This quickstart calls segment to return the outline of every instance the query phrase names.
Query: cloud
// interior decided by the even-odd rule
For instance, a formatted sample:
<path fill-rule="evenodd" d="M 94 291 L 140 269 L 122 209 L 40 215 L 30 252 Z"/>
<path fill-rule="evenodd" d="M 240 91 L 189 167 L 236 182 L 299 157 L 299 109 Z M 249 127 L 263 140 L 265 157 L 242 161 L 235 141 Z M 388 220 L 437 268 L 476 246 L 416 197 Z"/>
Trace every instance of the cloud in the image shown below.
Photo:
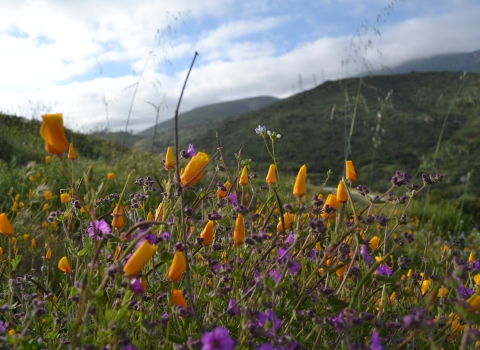
<path fill-rule="evenodd" d="M 171 118 L 194 51 L 200 53 L 189 80 L 181 108 L 185 111 L 207 104 L 260 95 L 269 95 L 283 98 L 300 91 L 299 75 L 304 89 L 313 88 L 314 76 L 318 85 L 324 79 L 333 80 L 358 73 L 362 68 L 352 61 L 347 68 L 340 64 L 350 53 L 359 61 L 366 51 L 366 59 L 377 67 L 381 64 L 393 66 L 409 59 L 444 53 L 472 51 L 480 48 L 480 28 L 475 15 L 480 12 L 480 7 L 474 0 L 460 0 L 453 4 L 446 0 L 430 1 L 420 4 L 374 0 L 360 2 L 351 0 L 310 2 L 305 0 L 279 2 L 250 0 L 244 2 L 216 0 L 193 2 L 188 0 L 166 1 L 89 0 L 74 2 L 55 0 L 39 1 L 0 2 L 0 47 L 4 48 L 0 70 L 0 107 L 2 111 L 35 118 L 46 112 L 63 112 L 68 127 L 85 132 L 97 128 L 124 129 L 135 88 L 138 84 L 128 129 L 139 131 L 153 125 L 157 111 L 148 103 L 163 104 L 160 120 Z M 376 35 L 370 26 L 352 41 L 352 36 L 366 17 L 380 29 L 381 36 Z M 391 20 L 383 9 L 394 3 Z M 375 22 L 377 13 L 385 14 L 385 22 Z M 373 45 L 365 51 L 365 46 L 370 39 Z"/>

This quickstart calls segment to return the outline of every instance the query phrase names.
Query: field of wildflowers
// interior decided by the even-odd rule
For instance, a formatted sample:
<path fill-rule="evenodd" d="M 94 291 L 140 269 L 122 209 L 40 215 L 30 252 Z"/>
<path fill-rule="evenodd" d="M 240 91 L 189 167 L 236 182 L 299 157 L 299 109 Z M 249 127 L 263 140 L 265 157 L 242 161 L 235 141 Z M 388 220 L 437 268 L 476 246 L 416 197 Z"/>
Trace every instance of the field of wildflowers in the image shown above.
<path fill-rule="evenodd" d="M 16 182 L 2 201 L 0 216 L 0 347 L 23 349 L 308 349 L 340 347 L 344 349 L 463 349 L 477 347 L 480 336 L 476 324 L 480 322 L 479 266 L 474 253 L 480 241 L 473 234 L 464 248 L 455 241 L 443 241 L 423 228 L 409 214 L 410 205 L 430 186 L 441 186 L 442 174 L 424 174 L 420 184 L 411 183 L 411 175 L 401 171 L 392 174 L 391 187 L 380 195 L 356 181 L 355 160 L 346 160 L 344 174 L 327 173 L 321 187 L 309 185 L 307 166 L 300 167 L 296 179 L 284 178 L 275 156 L 275 142 L 281 142 L 281 135 L 260 125 L 255 131 L 273 160 L 269 169 L 259 169 L 239 151 L 235 155 L 236 167 L 228 166 L 219 141 L 216 154 L 197 153 L 192 144 L 186 151 L 167 149 L 162 164 L 152 164 L 156 172 L 140 174 L 132 168 L 124 184 L 118 183 L 114 172 L 103 173 L 100 181 L 94 167 L 76 169 L 79 160 L 74 145 L 67 141 L 61 114 L 46 114 L 40 129 L 47 153 L 44 164 L 31 164 L 24 169 L 1 169 L 2 173 L 16 171 Z M 326 188 L 327 184 L 337 188 L 332 194 Z"/>

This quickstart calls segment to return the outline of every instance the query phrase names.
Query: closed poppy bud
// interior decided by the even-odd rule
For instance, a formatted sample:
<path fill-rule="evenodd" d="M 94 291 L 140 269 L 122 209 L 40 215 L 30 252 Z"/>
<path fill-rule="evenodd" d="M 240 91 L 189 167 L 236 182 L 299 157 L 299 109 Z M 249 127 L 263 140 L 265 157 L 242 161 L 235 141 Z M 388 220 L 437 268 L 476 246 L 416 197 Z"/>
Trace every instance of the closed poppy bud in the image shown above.
<path fill-rule="evenodd" d="M 470 311 L 475 312 L 479 310 L 480 308 L 480 296 L 476 293 L 472 295 L 467 301 L 471 309 Z"/>
<path fill-rule="evenodd" d="M 323 208 L 326 208 L 327 205 L 337 210 L 340 204 L 337 199 L 337 196 L 332 194 L 329 194 L 324 204 Z M 323 212 L 322 214 L 322 218 L 326 218 L 330 219 L 334 217 L 335 213 L 329 213 Z"/>
<path fill-rule="evenodd" d="M 12 212 L 17 212 L 18 208 L 18 203 L 16 202 L 14 202 L 11 209 Z"/>
<path fill-rule="evenodd" d="M 343 183 L 343 181 L 340 181 L 337 188 L 337 201 L 340 203 L 346 203 L 348 200 L 348 198 L 345 187 Z"/>
<path fill-rule="evenodd" d="M 375 250 L 378 246 L 380 239 L 379 237 L 375 236 L 371 238 L 369 242 L 369 247 L 373 250 Z"/>
<path fill-rule="evenodd" d="M 240 176 L 239 183 L 242 186 L 246 186 L 248 183 L 248 175 L 247 168 L 248 167 L 244 166 Z"/>
<path fill-rule="evenodd" d="M 23 237 L 23 239 L 26 243 L 28 241 L 29 237 L 29 235 L 28 234 L 24 234 Z"/>
<path fill-rule="evenodd" d="M 14 230 L 11 224 L 8 219 L 7 215 L 5 213 L 1 213 L 3 214 L 0 214 L 0 233 L 7 236 L 11 236 L 14 234 Z"/>
<path fill-rule="evenodd" d="M 335 272 L 337 276 L 341 279 L 343 279 L 344 275 L 347 265 L 343 265 L 343 266 L 336 270 Z"/>
<path fill-rule="evenodd" d="M 111 172 L 107 174 L 107 180 L 111 181 L 112 180 L 114 179 L 114 173 Z"/>
<path fill-rule="evenodd" d="M 62 204 L 64 204 L 70 201 L 71 198 L 69 194 L 67 193 L 62 193 L 60 196 L 60 200 Z"/>
<path fill-rule="evenodd" d="M 356 174 L 355 169 L 351 160 L 347 160 L 346 163 L 346 179 L 351 182 L 355 181 L 357 179 L 357 175 Z"/>
<path fill-rule="evenodd" d="M 16 237 L 12 237 L 11 240 L 11 244 L 14 245 L 15 245 L 16 241 L 17 241 Z"/>
<path fill-rule="evenodd" d="M 474 280 L 478 287 L 479 285 L 480 287 L 480 273 L 478 274 L 477 274 L 474 276 L 473 277 Z"/>
<path fill-rule="evenodd" d="M 300 198 L 306 195 L 306 174 L 307 170 L 306 165 L 303 165 L 300 169 L 297 176 L 294 186 L 293 193 L 296 197 Z"/>
<path fill-rule="evenodd" d="M 23 202 L 19 202 L 18 204 L 19 208 L 23 208 L 24 207 L 24 203 Z"/>
<path fill-rule="evenodd" d="M 177 281 L 181 279 L 182 275 L 186 270 L 186 259 L 183 252 L 177 250 L 175 254 L 169 270 L 168 277 L 171 281 Z"/>
<path fill-rule="evenodd" d="M 20 194 L 17 194 L 15 197 L 14 201 L 17 202 L 18 202 L 20 198 Z"/>
<path fill-rule="evenodd" d="M 46 165 L 50 164 L 51 156 L 47 156 L 46 155 L 45 160 Z"/>
<path fill-rule="evenodd" d="M 50 191 L 45 191 L 44 193 L 44 197 L 46 200 L 50 200 L 52 197 L 52 192 Z"/>
<path fill-rule="evenodd" d="M 52 252 L 50 248 L 49 247 L 45 255 L 46 260 L 50 261 L 52 256 Z"/>
<path fill-rule="evenodd" d="M 30 248 L 32 249 L 36 248 L 36 240 L 37 239 L 33 238 L 32 237 L 31 244 Z"/>
<path fill-rule="evenodd" d="M 470 254 L 468 260 L 469 263 L 473 263 L 475 261 L 473 252 L 470 252 Z"/>
<path fill-rule="evenodd" d="M 213 242 L 214 234 L 214 222 L 211 220 L 209 220 L 202 232 L 200 236 L 201 237 L 203 238 L 203 242 L 201 243 L 205 246 L 207 246 L 209 245 Z"/>
<path fill-rule="evenodd" d="M 291 228 L 291 223 L 293 222 L 294 218 L 294 214 L 290 213 L 284 213 L 283 215 L 283 219 L 285 226 L 284 230 L 282 230 L 282 223 L 281 218 L 279 218 L 279 222 L 277 225 L 277 231 L 285 231 Z"/>
<path fill-rule="evenodd" d="M 74 143 L 70 143 L 68 154 L 68 158 L 70 161 L 74 161 L 76 158 L 77 157 L 76 154 L 73 144 Z"/>
<path fill-rule="evenodd" d="M 424 280 L 422 283 L 421 289 L 422 293 L 422 294 L 426 294 L 428 292 L 431 282 L 430 280 Z"/>
<path fill-rule="evenodd" d="M 154 219 L 152 212 L 148 212 L 146 220 L 150 220 L 149 221 Z"/>
<path fill-rule="evenodd" d="M 226 197 L 228 191 L 231 185 L 229 181 L 226 181 L 223 186 L 225 187 L 226 191 L 224 191 L 220 189 L 217 190 L 216 194 L 218 198 L 222 198 Z"/>
<path fill-rule="evenodd" d="M 113 214 L 112 227 L 113 227 L 118 229 L 123 227 L 124 225 L 124 221 L 123 217 L 124 211 L 122 206 L 117 205 L 113 211 L 112 216 Z"/>
<path fill-rule="evenodd" d="M 163 203 L 164 202 L 160 203 L 155 212 L 155 220 L 160 221 L 163 219 Z"/>
<path fill-rule="evenodd" d="M 267 184 L 272 185 L 276 183 L 276 166 L 273 164 L 271 164 L 269 168 L 268 173 L 266 179 Z"/>
<path fill-rule="evenodd" d="M 187 304 L 185 299 L 181 291 L 182 290 L 173 290 L 172 297 L 172 301 L 173 305 L 177 305 L 182 307 L 185 309 L 187 308 Z"/>
<path fill-rule="evenodd" d="M 138 274 L 148 262 L 159 246 L 151 245 L 146 239 L 135 252 L 131 256 L 125 265 L 123 271 L 127 277 L 132 277 Z"/>
<path fill-rule="evenodd" d="M 194 185 L 198 181 L 202 178 L 203 174 L 203 169 L 207 164 L 209 160 L 209 156 L 203 152 L 199 152 L 194 156 L 192 157 L 190 161 L 187 165 L 183 173 L 180 178 L 182 186 L 186 187 L 190 187 Z"/>
<path fill-rule="evenodd" d="M 33 197 L 33 193 L 32 189 L 29 189 L 29 195 L 28 195 L 31 200 Z"/>
<path fill-rule="evenodd" d="M 0 246 L 0 263 L 3 259 L 3 250 Z"/>
<path fill-rule="evenodd" d="M 117 246 L 115 250 L 115 251 L 113 258 L 114 263 L 117 260 L 121 250 L 120 246 Z"/>
<path fill-rule="evenodd" d="M 71 268 L 67 258 L 66 255 L 59 260 L 58 267 L 62 272 L 66 273 L 66 274 L 71 272 Z"/>
<path fill-rule="evenodd" d="M 173 152 L 171 147 L 168 147 L 167 150 L 165 160 L 163 161 L 164 163 L 164 168 L 167 170 L 173 170 L 175 162 L 174 161 L 174 157 Z"/>
<path fill-rule="evenodd" d="M 243 216 L 239 213 L 236 219 L 236 222 L 233 235 L 233 240 L 235 245 L 240 245 L 244 244 L 245 235 L 244 220 Z"/>
<path fill-rule="evenodd" d="M 45 143 L 45 147 L 46 151 L 50 153 L 58 156 L 64 153 L 68 148 L 68 143 L 66 139 L 63 123 L 63 118 L 62 114 L 46 114 L 42 116 L 43 122 L 40 129 L 40 136 L 44 139 Z"/>
<path fill-rule="evenodd" d="M 49 204 L 47 203 L 46 202 L 43 206 L 42 210 L 45 211 L 49 208 Z"/>

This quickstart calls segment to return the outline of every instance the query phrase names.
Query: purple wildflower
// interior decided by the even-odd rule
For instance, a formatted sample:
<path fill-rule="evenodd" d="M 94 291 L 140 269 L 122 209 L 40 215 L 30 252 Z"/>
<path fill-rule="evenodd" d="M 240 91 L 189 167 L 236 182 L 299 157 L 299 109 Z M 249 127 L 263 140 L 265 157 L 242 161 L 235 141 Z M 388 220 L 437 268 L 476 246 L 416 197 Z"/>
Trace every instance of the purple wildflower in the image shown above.
<path fill-rule="evenodd" d="M 269 271 L 268 275 L 273 278 L 274 282 L 277 283 L 278 283 L 278 281 L 280 277 L 280 273 L 274 269 L 273 269 Z"/>
<path fill-rule="evenodd" d="M 157 239 L 155 235 L 152 233 L 148 233 L 150 234 L 147 234 L 143 237 L 137 242 L 136 246 L 137 250 L 141 244 L 146 240 L 152 245 L 156 244 Z M 135 238 L 137 238 L 136 236 Z"/>
<path fill-rule="evenodd" d="M 187 155 L 190 157 L 192 157 L 196 155 L 196 153 L 194 149 L 193 144 L 189 144 L 188 150 L 187 151 Z"/>
<path fill-rule="evenodd" d="M 270 344 L 268 343 L 264 343 L 259 346 L 261 347 L 257 347 L 256 350 L 275 350 L 275 348 Z"/>
<path fill-rule="evenodd" d="M 473 289 L 466 287 L 462 284 L 459 284 L 458 288 L 457 286 L 457 290 L 459 294 L 459 295 L 462 299 L 466 299 L 473 295 L 474 291 Z"/>
<path fill-rule="evenodd" d="M 267 310 L 265 313 L 261 312 L 257 315 L 257 319 L 261 327 L 266 327 L 264 326 L 268 323 L 270 326 L 264 335 L 268 336 L 272 336 L 274 334 L 273 331 L 273 324 L 275 324 L 275 331 L 277 331 L 281 328 L 282 321 L 277 318 L 273 310 Z M 275 323 L 274 321 L 275 318 Z"/>
<path fill-rule="evenodd" d="M 95 234 L 95 230 L 97 234 L 97 239 L 100 240 L 104 237 L 102 236 L 105 235 L 111 232 L 111 229 L 106 221 L 102 219 L 101 221 L 95 220 L 93 225 L 92 221 L 87 231 L 89 235 L 92 239 Z M 95 228 L 94 230 L 94 226 L 95 224 Z"/>
<path fill-rule="evenodd" d="M 227 200 L 230 205 L 237 204 L 237 199 L 236 195 L 232 192 L 231 192 L 228 197 Z"/>
<path fill-rule="evenodd" d="M 386 264 L 383 264 L 375 270 L 376 274 L 380 276 L 387 276 L 387 277 L 391 276 L 393 272 Z"/>
<path fill-rule="evenodd" d="M 137 294 L 144 294 L 145 292 L 145 287 L 144 283 L 142 286 L 142 282 L 140 278 L 133 278 L 131 281 L 130 286 L 133 291 Z"/>
<path fill-rule="evenodd" d="M 289 244 L 293 243 L 294 239 L 294 236 L 293 231 L 290 231 L 289 235 L 285 241 L 285 242 Z"/>
<path fill-rule="evenodd" d="M 4 325 L 3 321 L 0 321 L 0 333 L 4 333 L 6 330 L 5 326 Z"/>
<path fill-rule="evenodd" d="M 229 337 L 228 330 L 218 325 L 212 332 L 206 332 L 201 336 L 201 341 L 203 345 L 201 350 L 227 350 L 234 349 L 234 341 Z"/>
<path fill-rule="evenodd" d="M 342 313 L 340 313 L 337 317 L 333 318 L 332 321 L 334 328 L 337 333 L 342 330 L 345 329 L 345 325 L 342 317 Z"/>
<path fill-rule="evenodd" d="M 368 265 L 370 265 L 371 259 L 371 258 L 367 249 L 366 245 L 363 245 L 362 243 L 360 253 L 363 258 Z"/>
<path fill-rule="evenodd" d="M 168 232 L 164 232 L 161 234 L 161 238 L 162 237 L 164 241 L 166 241 L 170 238 L 170 234 Z"/>
<path fill-rule="evenodd" d="M 316 253 L 315 248 L 312 248 L 310 251 L 309 256 L 308 254 L 308 259 L 312 261 L 315 261 L 316 259 Z"/>
<path fill-rule="evenodd" d="M 263 126 L 259 125 L 255 130 L 256 134 L 261 135 L 259 136 L 264 136 L 266 131 L 266 126 Z"/>
<path fill-rule="evenodd" d="M 372 334 L 371 344 L 370 346 L 370 350 L 382 350 L 382 347 L 380 343 L 380 340 L 378 332 L 375 329 Z"/>
<path fill-rule="evenodd" d="M 239 314 L 239 310 L 237 304 L 236 306 L 236 301 L 234 298 L 230 298 L 228 305 L 228 313 L 232 316 L 238 316 Z"/>

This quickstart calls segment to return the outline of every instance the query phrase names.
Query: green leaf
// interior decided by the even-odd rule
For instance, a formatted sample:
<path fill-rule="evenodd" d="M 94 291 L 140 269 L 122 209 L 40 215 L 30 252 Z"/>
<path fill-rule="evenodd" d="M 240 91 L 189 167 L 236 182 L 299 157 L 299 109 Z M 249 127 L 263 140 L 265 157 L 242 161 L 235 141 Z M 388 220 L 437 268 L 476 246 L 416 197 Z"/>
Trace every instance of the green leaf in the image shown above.
<path fill-rule="evenodd" d="M 172 255 L 165 251 L 160 255 L 160 261 L 162 261 L 166 263 L 168 263 L 172 261 L 173 259 Z"/>
<path fill-rule="evenodd" d="M 171 342 L 175 343 L 180 344 L 184 343 L 184 339 L 181 337 L 177 335 L 171 334 L 168 336 L 168 340 Z"/>
<path fill-rule="evenodd" d="M 346 302 L 338 299 L 333 298 L 327 300 L 327 305 L 328 305 L 332 308 L 334 312 L 343 309 L 349 305 L 350 304 Z"/>
<path fill-rule="evenodd" d="M 22 257 L 21 255 L 16 255 L 14 259 L 11 260 L 12 270 L 16 270 L 16 268 L 20 262 Z"/>
<path fill-rule="evenodd" d="M 269 278 L 267 278 L 265 279 L 265 283 L 269 288 L 273 288 L 275 287 L 275 283 L 273 279 Z"/>
<path fill-rule="evenodd" d="M 83 257 L 87 252 L 87 249 L 85 248 L 81 250 L 78 254 L 79 257 Z"/>

